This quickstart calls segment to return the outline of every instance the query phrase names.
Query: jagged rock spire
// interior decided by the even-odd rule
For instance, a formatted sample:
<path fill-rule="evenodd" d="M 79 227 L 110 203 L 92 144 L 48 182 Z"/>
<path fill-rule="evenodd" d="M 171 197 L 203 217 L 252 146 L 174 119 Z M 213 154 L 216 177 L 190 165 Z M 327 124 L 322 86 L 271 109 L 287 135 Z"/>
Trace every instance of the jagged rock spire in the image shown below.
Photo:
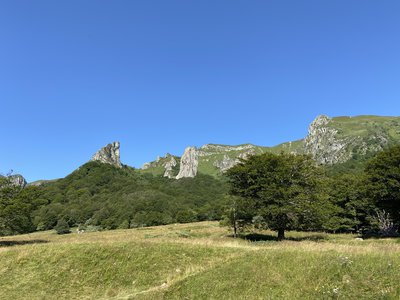
<path fill-rule="evenodd" d="M 174 178 L 173 173 L 173 169 L 177 164 L 176 160 L 175 159 L 172 155 L 168 154 L 167 155 L 166 157 L 168 157 L 171 159 L 164 164 L 165 171 L 163 176 L 166 177 L 170 178 Z"/>
<path fill-rule="evenodd" d="M 197 147 L 187 147 L 184 152 L 184 153 L 181 158 L 180 165 L 180 170 L 176 178 L 177 179 L 183 178 L 186 177 L 194 177 L 197 175 L 198 161 L 198 152 L 196 148 Z"/>
<path fill-rule="evenodd" d="M 103 163 L 110 164 L 120 168 L 122 167 L 122 165 L 120 161 L 120 143 L 118 142 L 114 142 L 109 144 L 102 148 L 94 154 L 91 160 L 92 161 L 99 161 Z"/>

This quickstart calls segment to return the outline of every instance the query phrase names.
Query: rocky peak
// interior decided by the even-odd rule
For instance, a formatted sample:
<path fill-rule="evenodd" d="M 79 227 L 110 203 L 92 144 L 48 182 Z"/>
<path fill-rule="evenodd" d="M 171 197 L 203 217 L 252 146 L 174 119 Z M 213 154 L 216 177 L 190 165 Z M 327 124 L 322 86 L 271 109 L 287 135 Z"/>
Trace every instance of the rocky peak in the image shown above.
<path fill-rule="evenodd" d="M 12 184 L 10 185 L 15 186 L 16 186 L 24 189 L 27 184 L 27 182 L 23 176 L 18 174 L 14 174 L 16 175 L 7 175 L 6 178 L 6 185 Z M 1 178 L 5 178 L 5 176 L 0 175 Z"/>
<path fill-rule="evenodd" d="M 177 165 L 177 162 L 173 156 L 167 153 L 166 158 L 169 158 L 169 162 L 168 160 L 164 165 L 165 171 L 163 176 L 166 177 L 170 178 L 174 178 L 173 172 L 173 168 Z"/>
<path fill-rule="evenodd" d="M 23 188 L 27 185 L 27 181 L 25 179 L 22 175 L 16 174 L 17 175 L 12 175 L 9 177 L 12 184 L 19 187 Z"/>
<path fill-rule="evenodd" d="M 329 126 L 332 120 L 332 119 L 325 115 L 319 115 L 311 124 L 308 130 L 308 134 L 304 141 L 305 153 L 310 154 L 318 163 L 331 165 L 336 163 L 343 162 L 349 159 L 345 150 L 347 144 L 344 140 L 339 139 L 337 133 L 339 132 L 334 128 Z"/>
<path fill-rule="evenodd" d="M 326 115 L 318 115 L 310 125 L 309 129 L 312 128 L 317 128 L 323 126 L 324 126 L 330 123 L 332 119 Z"/>
<path fill-rule="evenodd" d="M 320 115 L 314 120 L 309 127 L 308 134 L 304 141 L 304 147 L 305 153 L 310 154 L 318 163 L 323 164 L 331 165 L 339 163 L 343 163 L 355 157 L 360 157 L 364 156 L 368 153 L 374 153 L 383 150 L 389 143 L 389 133 L 385 126 L 374 121 L 360 121 L 351 123 L 353 127 L 350 131 L 346 126 L 353 119 L 350 117 L 341 117 L 332 119 L 324 115 Z"/>
<path fill-rule="evenodd" d="M 114 142 L 109 144 L 102 148 L 94 154 L 91 160 L 92 161 L 99 161 L 103 163 L 110 164 L 120 168 L 122 167 L 122 165 L 120 161 L 120 143 L 118 142 Z"/>
<path fill-rule="evenodd" d="M 180 165 L 180 169 L 176 179 L 178 179 L 186 177 L 195 177 L 197 173 L 198 165 L 198 151 L 196 147 L 187 147 L 184 152 L 184 153 L 181 158 Z"/>

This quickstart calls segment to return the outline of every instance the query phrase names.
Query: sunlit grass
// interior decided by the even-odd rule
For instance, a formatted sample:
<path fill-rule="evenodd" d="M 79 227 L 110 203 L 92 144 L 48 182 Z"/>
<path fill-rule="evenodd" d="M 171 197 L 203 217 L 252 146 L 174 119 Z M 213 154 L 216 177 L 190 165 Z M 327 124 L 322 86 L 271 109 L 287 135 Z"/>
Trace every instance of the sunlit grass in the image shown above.
<path fill-rule="evenodd" d="M 287 232 L 288 241 L 278 242 L 273 238 L 277 234 L 268 231 L 233 239 L 227 228 L 221 227 L 215 221 L 198 223 L 78 234 L 58 235 L 53 232 L 44 232 L 18 236 L 0 238 L 0 299 L 291 299 L 400 299 L 398 280 L 400 276 L 400 244 L 398 239 L 382 239 L 358 240 L 355 235 L 293 232 Z"/>

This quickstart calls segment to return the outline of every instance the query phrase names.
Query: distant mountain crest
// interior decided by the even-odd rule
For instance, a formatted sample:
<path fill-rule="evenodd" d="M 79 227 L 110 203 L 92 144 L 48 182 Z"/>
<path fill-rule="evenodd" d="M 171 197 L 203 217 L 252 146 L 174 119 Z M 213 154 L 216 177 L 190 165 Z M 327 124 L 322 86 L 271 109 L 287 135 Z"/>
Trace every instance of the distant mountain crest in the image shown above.
<path fill-rule="evenodd" d="M 267 147 L 250 144 L 233 145 L 206 144 L 198 148 L 192 146 L 186 148 L 181 157 L 167 153 L 164 157 L 158 156 L 156 160 L 143 165 L 141 172 L 148 173 L 173 179 L 179 179 L 187 177 L 194 177 L 199 173 L 214 176 L 218 176 L 244 159 L 252 155 L 257 155 L 267 152 L 278 153 L 282 152 L 298 154 L 310 154 L 320 165 L 336 166 L 350 162 L 350 164 L 360 166 L 370 157 L 376 153 L 392 145 L 400 144 L 400 117 L 388 117 L 367 115 L 352 117 L 344 116 L 331 118 L 326 115 L 318 115 L 309 126 L 307 136 L 303 139 L 284 143 L 271 147 Z M 102 148 L 93 155 L 91 161 L 97 161 L 120 168 L 122 167 L 120 159 L 120 142 L 113 142 Z M 12 180 L 17 185 L 24 187 L 28 184 L 21 175 L 15 175 Z M 32 185 L 43 185 L 57 180 L 40 180 L 29 184 Z"/>

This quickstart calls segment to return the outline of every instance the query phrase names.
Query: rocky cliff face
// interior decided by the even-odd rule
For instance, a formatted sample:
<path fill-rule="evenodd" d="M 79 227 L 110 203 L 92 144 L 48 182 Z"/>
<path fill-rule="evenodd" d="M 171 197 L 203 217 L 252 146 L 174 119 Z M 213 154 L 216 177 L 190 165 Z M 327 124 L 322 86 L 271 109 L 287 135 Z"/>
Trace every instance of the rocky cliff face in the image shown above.
<path fill-rule="evenodd" d="M 20 187 L 23 188 L 27 185 L 27 181 L 25 179 L 22 175 L 16 174 L 18 175 L 11 175 L 10 178 L 12 184 Z"/>
<path fill-rule="evenodd" d="M 346 150 L 347 142 L 338 138 L 338 131 L 334 128 L 330 127 L 331 118 L 325 115 L 320 115 L 313 121 L 309 127 L 308 134 L 304 141 L 305 153 L 309 154 L 318 162 L 322 164 L 334 164 L 339 162 L 343 162 L 349 159 L 348 154 Z"/>
<path fill-rule="evenodd" d="M 177 161 L 175 159 L 172 155 L 167 154 L 167 158 L 169 158 L 169 162 L 168 160 L 164 165 L 165 171 L 163 176 L 166 177 L 170 178 L 174 178 L 175 177 L 173 173 L 173 168 L 177 165 Z"/>
<path fill-rule="evenodd" d="M 7 175 L 6 178 L 8 179 L 6 183 L 6 185 L 12 184 L 11 185 L 23 188 L 27 185 L 27 181 L 25 179 L 22 175 L 17 174 L 15 175 Z M 1 178 L 5 178 L 5 177 L 0 175 Z"/>
<path fill-rule="evenodd" d="M 178 174 L 175 179 L 178 179 L 186 177 L 194 177 L 197 175 L 198 165 L 198 152 L 196 148 L 197 147 L 187 147 L 184 152 L 184 153 L 181 158 L 180 165 L 180 169 Z"/>
<path fill-rule="evenodd" d="M 390 128 L 398 124 L 399 120 L 385 120 L 383 117 L 374 119 L 366 117 L 360 117 L 354 118 L 348 117 L 330 118 L 324 115 L 320 115 L 310 125 L 307 136 L 304 141 L 304 152 L 311 155 L 319 164 L 332 165 L 346 162 L 352 159 L 356 159 L 364 157 L 368 154 L 377 152 L 382 150 L 390 144 Z"/>
<path fill-rule="evenodd" d="M 110 164 L 120 168 L 122 167 L 122 165 L 120 161 L 120 143 L 118 142 L 113 142 L 100 149 L 99 151 L 94 154 L 91 160 L 92 161 L 99 161 L 103 163 Z"/>

